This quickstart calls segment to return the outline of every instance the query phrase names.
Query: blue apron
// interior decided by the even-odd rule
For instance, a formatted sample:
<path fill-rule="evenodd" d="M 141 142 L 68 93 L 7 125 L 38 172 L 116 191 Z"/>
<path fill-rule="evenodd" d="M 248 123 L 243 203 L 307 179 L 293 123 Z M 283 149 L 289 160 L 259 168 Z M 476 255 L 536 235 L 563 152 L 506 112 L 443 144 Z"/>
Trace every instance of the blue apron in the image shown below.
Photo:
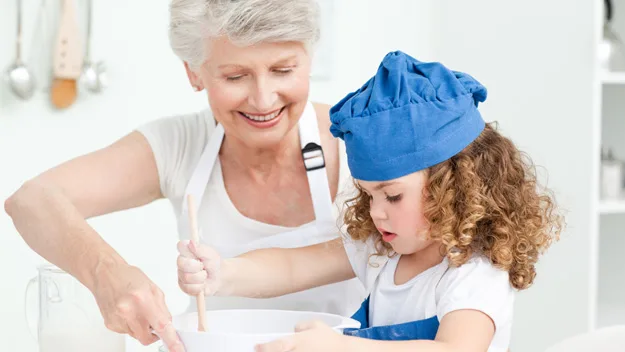
<path fill-rule="evenodd" d="M 359 321 L 361 325 L 360 329 L 349 328 L 344 330 L 345 335 L 377 340 L 434 340 L 438 331 L 439 323 L 437 315 L 426 319 L 398 324 L 382 326 L 375 326 L 371 327 L 369 323 L 369 305 L 370 299 L 368 296 L 357 312 L 351 317 L 355 320 Z"/>

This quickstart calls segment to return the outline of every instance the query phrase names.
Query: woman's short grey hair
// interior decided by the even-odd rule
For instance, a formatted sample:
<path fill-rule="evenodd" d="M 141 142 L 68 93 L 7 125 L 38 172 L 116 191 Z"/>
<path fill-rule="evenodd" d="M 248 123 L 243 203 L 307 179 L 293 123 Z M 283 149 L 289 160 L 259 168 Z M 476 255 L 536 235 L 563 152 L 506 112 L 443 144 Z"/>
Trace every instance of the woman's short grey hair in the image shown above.
<path fill-rule="evenodd" d="M 293 41 L 303 43 L 309 50 L 317 43 L 320 34 L 319 21 L 319 8 L 316 0 L 172 0 L 170 7 L 170 28 L 169 33 L 170 43 L 175 54 L 182 60 L 188 63 L 192 69 L 198 68 L 207 57 L 205 39 L 220 36 L 224 36 L 237 45 L 248 46 L 263 42 L 280 42 Z"/>

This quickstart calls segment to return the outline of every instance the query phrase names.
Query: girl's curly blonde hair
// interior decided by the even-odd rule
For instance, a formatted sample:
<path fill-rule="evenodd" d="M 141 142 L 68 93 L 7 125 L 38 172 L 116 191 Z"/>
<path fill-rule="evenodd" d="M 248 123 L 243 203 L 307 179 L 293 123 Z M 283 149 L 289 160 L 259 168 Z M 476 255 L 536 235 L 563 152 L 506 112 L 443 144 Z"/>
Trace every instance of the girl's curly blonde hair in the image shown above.
<path fill-rule="evenodd" d="M 461 152 L 448 160 L 428 169 L 428 178 L 424 191 L 424 215 L 429 225 L 429 234 L 432 239 L 439 241 L 452 266 L 461 266 L 475 253 L 483 254 L 497 267 L 509 272 L 511 285 L 520 290 L 528 288 L 533 282 L 536 275 L 535 266 L 538 258 L 550 245 L 554 239 L 558 240 L 565 221 L 556 211 L 555 201 L 549 190 L 539 190 L 534 166 L 530 158 L 518 150 L 510 140 L 499 133 L 491 124 L 487 124 L 480 136 Z M 391 246 L 383 241 L 370 216 L 370 198 L 356 183 L 357 195 L 348 201 L 344 219 L 348 234 L 353 240 L 366 241 L 373 233 L 378 250 L 377 255 L 393 255 Z"/>

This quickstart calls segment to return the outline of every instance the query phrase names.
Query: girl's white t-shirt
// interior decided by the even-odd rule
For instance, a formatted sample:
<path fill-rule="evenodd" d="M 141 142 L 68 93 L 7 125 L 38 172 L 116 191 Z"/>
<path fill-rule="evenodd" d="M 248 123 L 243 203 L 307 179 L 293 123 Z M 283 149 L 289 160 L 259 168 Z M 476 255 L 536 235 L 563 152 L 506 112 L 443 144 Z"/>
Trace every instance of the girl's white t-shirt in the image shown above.
<path fill-rule="evenodd" d="M 508 351 L 511 335 L 515 290 L 509 282 L 508 272 L 496 268 L 483 256 L 475 255 L 460 267 L 450 267 L 447 259 L 419 274 L 407 282 L 399 285 L 395 284 L 394 277 L 400 256 L 386 257 L 375 256 L 374 243 L 370 240 L 365 243 L 345 238 L 344 242 L 346 251 L 354 271 L 370 294 L 369 317 L 371 326 L 380 326 L 398 324 L 426 319 L 436 316 L 440 322 L 446 314 L 456 310 L 468 309 L 481 311 L 491 318 L 495 325 L 495 333 L 488 352 L 503 352 Z"/>

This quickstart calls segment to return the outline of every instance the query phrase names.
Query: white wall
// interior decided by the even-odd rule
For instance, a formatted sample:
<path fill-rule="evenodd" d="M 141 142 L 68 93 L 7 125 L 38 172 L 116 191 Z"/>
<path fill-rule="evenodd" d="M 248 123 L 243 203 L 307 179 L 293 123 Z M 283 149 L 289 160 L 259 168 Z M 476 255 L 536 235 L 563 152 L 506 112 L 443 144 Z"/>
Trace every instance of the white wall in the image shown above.
<path fill-rule="evenodd" d="M 548 345 L 566 336 L 586 330 L 590 319 L 589 293 L 591 184 L 593 154 L 592 126 L 593 88 L 593 70 L 594 2 L 587 1 L 554 0 L 550 1 L 532 0 L 520 2 L 474 0 L 470 1 L 439 1 L 436 9 L 435 26 L 436 38 L 434 52 L 440 60 L 473 74 L 489 88 L 489 97 L 481 109 L 486 119 L 499 121 L 502 129 L 548 173 L 549 185 L 555 189 L 558 200 L 567 211 L 568 229 L 538 265 L 536 285 L 518 296 L 516 307 L 512 351 L 541 351 Z"/>
<path fill-rule="evenodd" d="M 206 98 L 190 89 L 182 66 L 169 49 L 167 39 L 168 1 L 132 1 L 95 1 L 93 57 L 105 60 L 110 72 L 110 88 L 102 95 L 81 94 L 78 102 L 68 110 L 59 112 L 50 108 L 48 95 L 42 90 L 32 101 L 22 102 L 14 99 L 4 84 L 0 85 L 0 198 L 4 200 L 24 181 L 49 167 L 70 158 L 104 146 L 128 132 L 135 126 L 165 115 L 188 112 L 204 107 Z M 421 5 L 413 1 L 342 0 L 335 3 L 336 19 L 332 38 L 335 79 L 329 82 L 313 82 L 312 99 L 331 103 L 358 87 L 373 73 L 386 52 L 399 49 L 415 54 L 428 52 L 428 3 Z M 91 221 L 100 234 L 130 262 L 140 267 L 165 291 L 170 308 L 174 313 L 186 308 L 186 298 L 177 288 L 175 272 L 176 236 L 173 215 L 166 200 L 142 208 L 101 217 Z M 27 352 L 36 350 L 24 321 L 23 293 L 26 283 L 36 272 L 35 267 L 42 261 L 24 243 L 14 229 L 9 217 L 0 211 L 0 340 L 4 349 Z M 8 65 L 14 54 L 15 1 L 0 0 L 0 65 Z M 45 72 L 48 60 L 34 49 L 45 50 L 44 40 L 31 41 L 39 1 L 25 0 L 26 55 L 34 56 L 31 63 Z M 59 1 L 46 0 L 52 15 Z M 47 33 L 53 35 L 54 27 L 52 22 Z"/>
<path fill-rule="evenodd" d="M 554 341 L 586 329 L 589 317 L 588 264 L 591 143 L 591 84 L 593 7 L 590 1 L 536 0 L 515 3 L 496 1 L 335 0 L 336 17 L 332 36 L 335 79 L 329 82 L 313 82 L 311 98 L 331 103 L 358 87 L 373 73 L 386 52 L 401 49 L 423 60 L 441 60 L 453 68 L 468 71 L 489 88 L 489 97 L 482 109 L 485 119 L 501 121 L 503 130 L 549 172 L 549 184 L 555 188 L 560 201 L 568 210 L 569 227 L 563 238 L 540 263 L 535 286 L 518 297 L 512 351 L 538 351 Z M 138 125 L 161 116 L 195 110 L 205 106 L 205 98 L 188 87 L 183 69 L 169 49 L 167 41 L 167 1 L 112 1 L 96 2 L 93 52 L 95 57 L 106 61 L 110 71 L 111 87 L 100 96 L 83 94 L 73 108 L 60 112 L 50 109 L 47 93 L 41 92 L 30 102 L 16 101 L 3 83 L 0 87 L 0 199 L 5 199 L 26 179 L 64 160 L 106 145 Z M 171 310 L 176 312 L 185 308 L 186 300 L 176 287 L 175 266 L 176 235 L 173 217 L 165 200 L 149 206 L 92 220 L 92 224 L 130 262 L 141 267 L 166 293 Z M 8 217 L 0 211 L 0 341 L 6 350 L 36 351 L 24 322 L 23 289 L 40 261 L 17 235 Z M 0 0 L 0 64 L 7 65 L 13 56 L 14 0 Z M 25 16 L 26 39 L 31 39 L 38 1 L 25 0 L 27 12 Z M 31 64 L 43 64 L 47 59 L 32 49 L 45 49 L 41 41 L 27 41 L 26 53 L 35 56 Z M 50 7 L 60 2 L 47 0 Z M 46 33 L 53 34 L 53 26 Z"/>

